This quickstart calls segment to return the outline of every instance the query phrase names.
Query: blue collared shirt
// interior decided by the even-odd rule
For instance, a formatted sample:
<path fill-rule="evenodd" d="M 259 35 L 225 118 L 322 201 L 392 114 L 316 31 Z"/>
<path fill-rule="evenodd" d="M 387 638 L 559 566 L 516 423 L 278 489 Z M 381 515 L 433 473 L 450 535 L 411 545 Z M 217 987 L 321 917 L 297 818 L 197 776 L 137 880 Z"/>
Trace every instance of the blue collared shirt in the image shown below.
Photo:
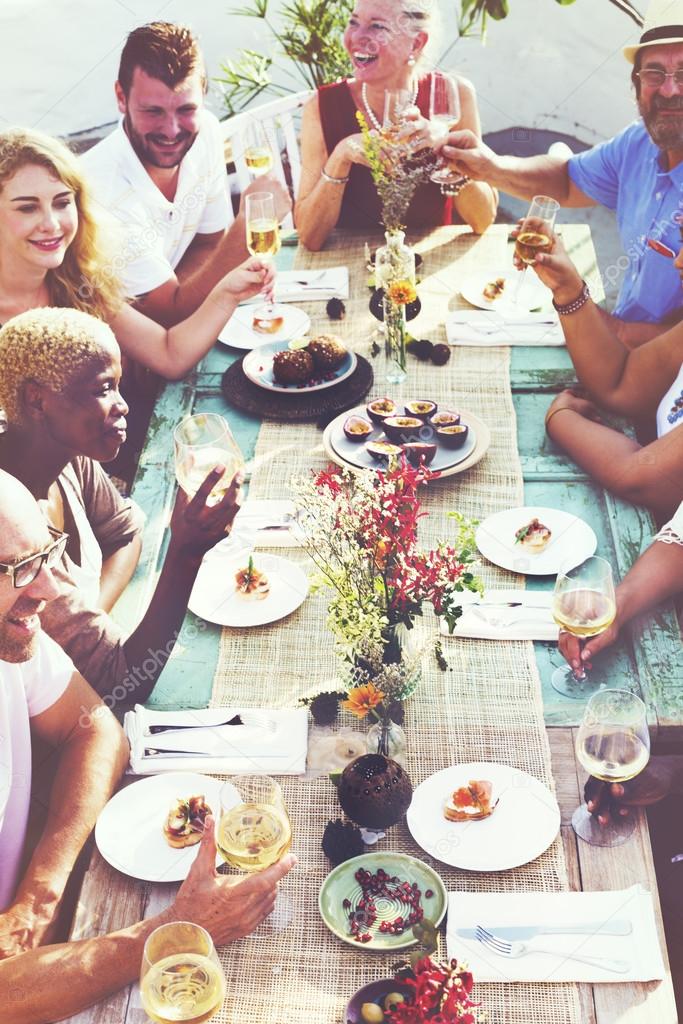
<path fill-rule="evenodd" d="M 614 313 L 624 320 L 657 322 L 683 305 L 681 280 L 672 260 L 653 251 L 647 244 L 648 239 L 660 240 L 676 253 L 682 247 L 676 215 L 683 212 L 683 162 L 669 172 L 663 165 L 661 152 L 651 139 L 642 121 L 637 120 L 612 139 L 569 159 L 569 173 L 572 180 L 584 193 L 608 208 L 616 211 L 623 252 L 617 266 L 602 268 L 603 277 L 614 281 L 625 272 Z"/>

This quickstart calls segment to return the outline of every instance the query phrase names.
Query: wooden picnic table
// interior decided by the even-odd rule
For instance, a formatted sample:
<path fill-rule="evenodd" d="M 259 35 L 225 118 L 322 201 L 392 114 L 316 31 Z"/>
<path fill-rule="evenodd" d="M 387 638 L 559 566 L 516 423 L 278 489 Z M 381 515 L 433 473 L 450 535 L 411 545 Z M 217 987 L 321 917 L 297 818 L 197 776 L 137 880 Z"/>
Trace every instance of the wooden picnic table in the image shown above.
<path fill-rule="evenodd" d="M 517 347 L 512 352 L 511 379 L 527 503 L 569 508 L 590 523 L 597 535 L 600 552 L 610 559 L 621 576 L 652 537 L 654 525 L 649 514 L 606 495 L 544 437 L 543 416 L 553 393 L 575 379 L 565 348 Z M 152 592 L 163 558 L 166 528 L 175 490 L 172 439 L 173 426 L 192 410 L 217 411 L 226 416 L 247 459 L 253 454 L 260 420 L 228 408 L 220 390 L 221 375 L 241 354 L 218 345 L 189 379 L 165 386 L 159 398 L 132 493 L 147 515 L 143 553 L 134 580 L 116 609 L 118 619 L 128 626 L 135 622 Z M 580 799 L 583 772 L 575 760 L 574 742 L 584 703 L 563 698 L 550 687 L 549 676 L 560 660 L 554 644 L 536 643 L 535 652 L 542 683 L 545 718 L 552 754 L 552 770 L 562 815 L 562 835 L 571 889 L 589 891 L 622 889 L 639 882 L 653 894 L 660 940 L 667 961 L 647 820 L 639 814 L 635 835 L 624 846 L 606 850 L 589 846 L 576 838 L 569 820 Z M 680 633 L 671 609 L 639 624 L 604 658 L 605 670 L 616 685 L 635 686 L 648 703 L 653 739 L 677 741 L 681 735 Z M 156 913 L 172 899 L 175 885 L 145 885 L 115 871 L 94 851 L 82 887 L 71 938 L 77 939 L 105 933 Z M 203 623 L 201 630 L 190 612 L 185 625 L 192 628 L 192 643 L 179 642 L 155 689 L 150 705 L 159 708 L 202 707 L 208 703 L 218 656 L 220 629 Z M 582 1020 L 587 1024 L 611 1024 L 649 1020 L 673 1024 L 678 1018 L 669 974 L 661 983 L 580 985 Z M 139 1024 L 146 1019 L 134 985 L 70 1020 L 82 1024 Z M 567 225 L 563 228 L 564 242 L 597 295 L 595 255 L 587 227 Z M 465 254 L 478 245 L 484 260 L 505 258 L 507 227 L 499 225 L 480 240 L 463 229 L 453 228 L 453 241 Z M 282 250 L 280 267 L 292 266 L 292 250 Z M 550 580 L 529 578 L 528 587 L 548 588 Z M 239 958 L 240 942 L 229 948 Z M 486 1001 L 486 985 L 479 994 Z"/>

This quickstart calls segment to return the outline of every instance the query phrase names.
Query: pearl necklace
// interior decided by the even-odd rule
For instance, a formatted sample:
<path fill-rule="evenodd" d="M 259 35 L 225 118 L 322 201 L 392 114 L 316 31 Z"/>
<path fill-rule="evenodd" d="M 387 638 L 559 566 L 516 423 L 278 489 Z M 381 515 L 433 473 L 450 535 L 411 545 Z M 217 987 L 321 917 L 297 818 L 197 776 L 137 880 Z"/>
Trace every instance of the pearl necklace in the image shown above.
<path fill-rule="evenodd" d="M 361 99 L 369 119 L 374 129 L 381 133 L 383 126 L 376 117 L 368 102 L 367 95 L 367 83 L 364 81 L 361 86 Z M 419 87 L 419 83 L 415 82 L 411 95 L 410 106 L 415 106 L 416 104 Z"/>

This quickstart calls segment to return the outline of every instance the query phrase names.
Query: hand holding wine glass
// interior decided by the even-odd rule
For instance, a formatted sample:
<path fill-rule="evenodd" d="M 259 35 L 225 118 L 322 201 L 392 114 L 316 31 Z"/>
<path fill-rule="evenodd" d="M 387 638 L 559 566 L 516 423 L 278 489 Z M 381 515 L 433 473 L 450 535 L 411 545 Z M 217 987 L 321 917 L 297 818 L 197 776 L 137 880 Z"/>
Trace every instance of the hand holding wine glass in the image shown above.
<path fill-rule="evenodd" d="M 445 75 L 432 73 L 430 87 L 430 105 L 429 120 L 436 128 L 439 142 L 444 142 L 450 132 L 456 128 L 461 118 L 461 109 L 457 82 Z M 430 180 L 440 185 L 441 194 L 456 196 L 469 180 L 468 176 L 458 171 L 442 158 L 430 175 Z"/>
<path fill-rule="evenodd" d="M 246 244 L 249 252 L 265 261 L 271 261 L 280 249 L 281 241 L 273 194 L 268 192 L 253 192 L 246 195 Z M 275 333 L 281 328 L 283 321 L 282 311 L 270 301 L 254 309 L 253 329 L 260 333 Z"/>
<path fill-rule="evenodd" d="M 610 627 L 616 616 L 616 600 L 611 566 L 606 560 L 597 556 L 591 556 L 578 565 L 558 573 L 554 589 L 552 613 L 555 621 L 561 629 L 581 639 L 599 635 Z M 567 666 L 555 670 L 551 679 L 552 687 L 565 696 L 582 699 L 585 695 L 586 666 L 581 665 L 577 671 Z"/>
<path fill-rule="evenodd" d="M 606 785 L 626 782 L 641 773 L 649 761 L 650 745 L 646 706 L 638 696 L 627 690 L 617 689 L 603 689 L 593 694 L 586 706 L 576 742 L 576 754 L 579 761 L 592 778 L 600 780 Z M 572 818 L 572 824 L 577 835 L 592 845 L 615 846 L 624 843 L 636 828 L 632 817 L 620 817 L 601 823 L 584 802 L 575 812 Z"/>
<path fill-rule="evenodd" d="M 227 864 L 246 872 L 257 872 L 277 862 L 290 847 L 292 838 L 291 826 L 280 786 L 273 778 L 261 775 L 242 775 L 232 777 L 221 790 L 221 815 L 217 836 L 217 849 Z"/>
<path fill-rule="evenodd" d="M 526 277 L 528 266 L 532 264 L 539 253 L 550 253 L 553 247 L 555 221 L 560 207 L 558 201 L 546 196 L 535 196 L 532 200 L 526 215 L 519 224 L 516 235 L 515 258 L 523 267 L 513 301 L 516 302 Z"/>
<path fill-rule="evenodd" d="M 214 413 L 197 413 L 182 420 L 174 430 L 176 479 L 187 495 L 192 498 L 206 480 L 209 473 L 219 465 L 225 466 L 225 471 L 215 483 L 206 501 L 209 506 L 219 504 L 228 491 L 236 474 L 244 471 L 245 464 L 243 455 L 233 436 L 229 426 L 223 417 Z"/>

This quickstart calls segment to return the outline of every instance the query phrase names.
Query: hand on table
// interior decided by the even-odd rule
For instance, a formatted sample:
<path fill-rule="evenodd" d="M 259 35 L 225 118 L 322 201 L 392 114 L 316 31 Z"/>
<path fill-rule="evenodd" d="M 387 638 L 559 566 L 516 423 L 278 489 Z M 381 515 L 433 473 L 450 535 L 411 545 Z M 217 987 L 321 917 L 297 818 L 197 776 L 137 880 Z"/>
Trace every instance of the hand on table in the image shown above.
<path fill-rule="evenodd" d="M 42 916 L 34 913 L 31 909 L 20 904 L 14 904 L 4 912 L 0 914 L 0 960 L 10 958 L 38 947 L 46 938 L 52 924 L 53 916 Z"/>
<path fill-rule="evenodd" d="M 600 825 L 607 825 L 610 819 L 627 816 L 630 807 L 647 806 L 660 801 L 671 792 L 675 772 L 674 759 L 667 757 L 653 757 L 641 773 L 627 782 L 610 784 L 590 776 L 584 787 L 584 796 L 589 812 L 596 815 Z"/>
<path fill-rule="evenodd" d="M 190 555 L 199 559 L 229 533 L 235 517 L 240 507 L 240 488 L 243 481 L 242 473 L 238 472 L 233 478 L 221 501 L 211 505 L 207 504 L 207 499 L 213 489 L 226 471 L 224 466 L 216 466 L 208 475 L 191 500 L 185 492 L 179 487 L 171 520 L 171 540 L 169 546 L 169 554 L 173 552 Z"/>
<path fill-rule="evenodd" d="M 215 867 L 216 851 L 214 817 L 207 816 L 198 855 L 181 887 L 171 908 L 172 920 L 191 921 L 207 929 L 217 945 L 222 945 L 251 933 L 273 910 L 277 892 L 277 883 L 298 863 L 295 855 L 287 854 L 277 863 L 262 871 L 250 875 L 238 877 L 218 874 Z"/>
<path fill-rule="evenodd" d="M 587 419 L 598 423 L 602 422 L 600 410 L 593 402 L 581 396 L 571 389 L 564 389 L 554 400 L 546 412 L 545 421 L 547 433 L 552 437 L 554 423 L 558 418 L 554 414 L 563 409 L 568 409 Z"/>
<path fill-rule="evenodd" d="M 618 617 L 606 630 L 586 641 L 583 647 L 579 638 L 563 630 L 560 631 L 558 646 L 560 652 L 573 670 L 578 673 L 584 670 L 592 670 L 592 658 L 602 650 L 613 644 L 617 640 L 619 633 Z"/>

